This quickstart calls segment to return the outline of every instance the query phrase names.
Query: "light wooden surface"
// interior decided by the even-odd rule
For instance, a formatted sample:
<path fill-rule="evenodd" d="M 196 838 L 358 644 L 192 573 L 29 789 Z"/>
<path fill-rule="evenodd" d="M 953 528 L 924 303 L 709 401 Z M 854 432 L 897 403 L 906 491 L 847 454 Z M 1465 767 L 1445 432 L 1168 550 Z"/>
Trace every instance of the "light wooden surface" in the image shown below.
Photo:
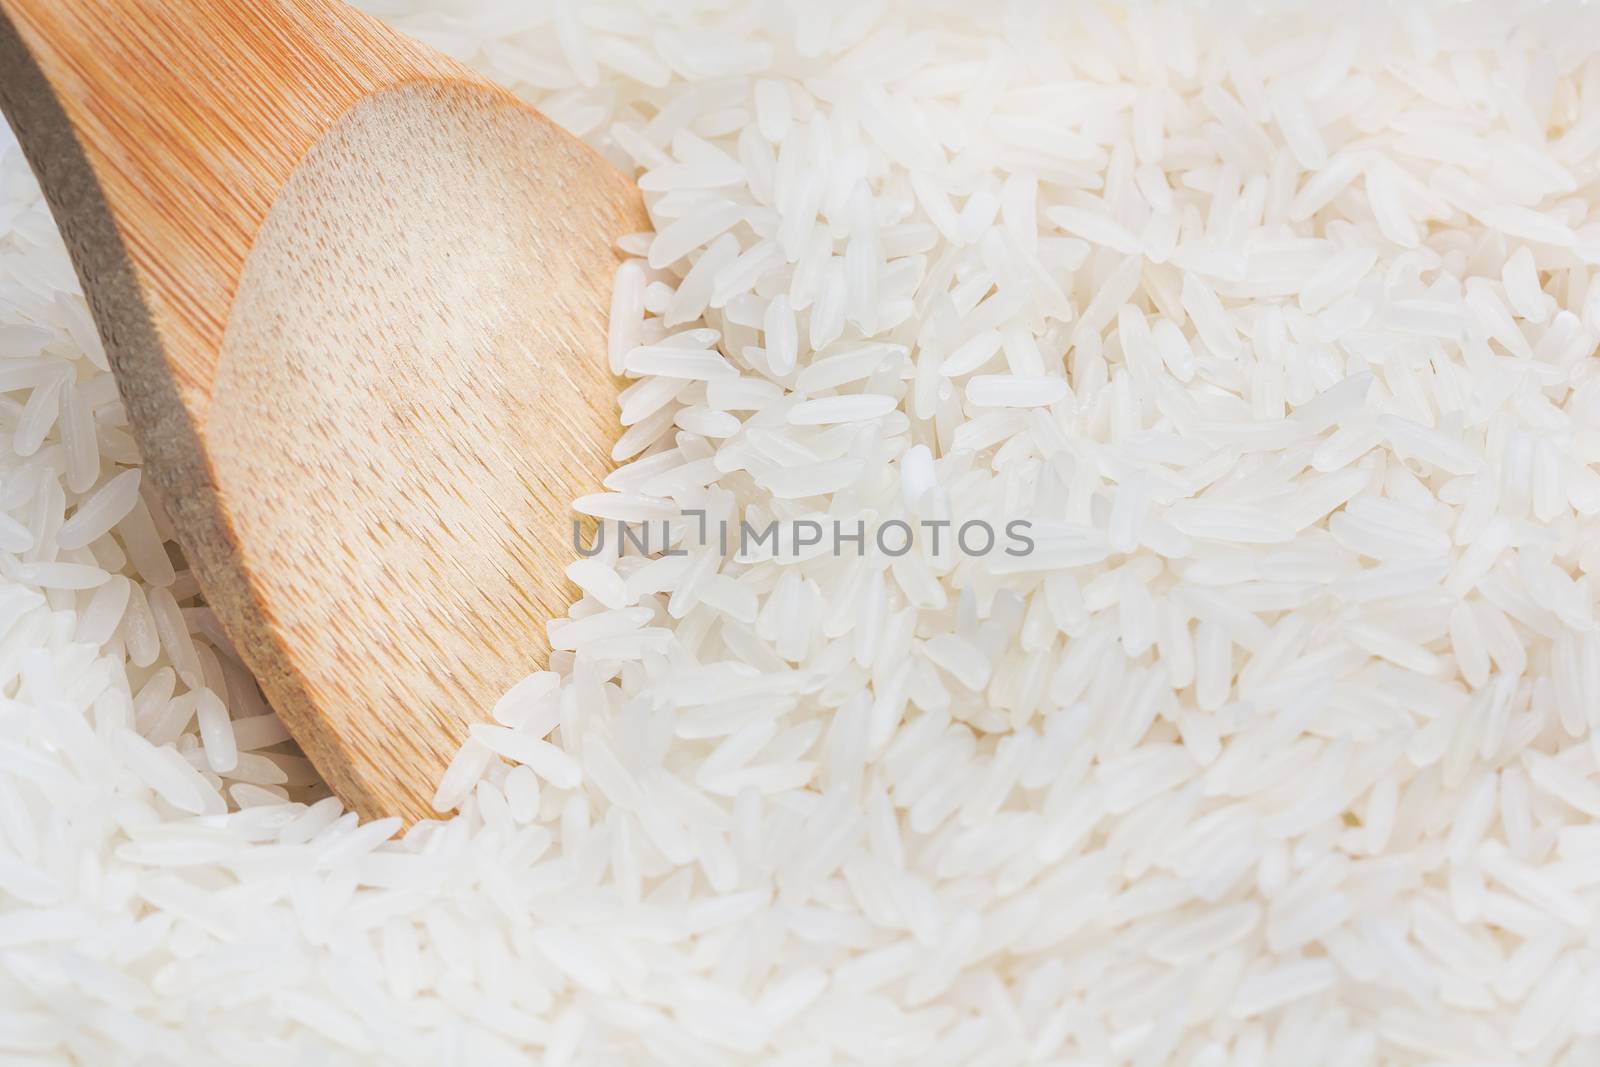
<path fill-rule="evenodd" d="M 566 609 L 570 499 L 599 485 L 613 433 L 615 385 L 604 365 L 604 328 L 615 235 L 646 226 L 635 188 L 600 158 L 502 90 L 345 6 L 322 0 L 0 0 L 0 98 L 70 245 L 145 457 L 210 603 L 298 741 L 339 795 L 366 815 L 429 816 L 431 791 L 467 729 L 514 682 L 545 660 L 544 621 Z"/>

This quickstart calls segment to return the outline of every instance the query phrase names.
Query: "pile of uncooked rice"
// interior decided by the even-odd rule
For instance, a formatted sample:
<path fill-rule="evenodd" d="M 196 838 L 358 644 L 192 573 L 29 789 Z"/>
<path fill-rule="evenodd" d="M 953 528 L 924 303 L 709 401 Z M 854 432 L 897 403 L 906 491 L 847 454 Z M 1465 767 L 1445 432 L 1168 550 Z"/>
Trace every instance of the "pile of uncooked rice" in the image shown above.
<path fill-rule="evenodd" d="M 640 179 L 656 231 L 621 238 L 609 358 L 626 378 L 615 475 L 576 509 L 607 520 L 670 520 L 685 555 L 572 557 L 581 600 L 549 629 L 556 652 L 476 729 L 441 787 L 439 823 L 358 825 L 316 782 L 221 634 L 149 493 L 101 348 L 56 230 L 14 143 L 0 148 L 0 1062 L 22 1064 L 839 1065 L 1150 1067 L 1594 1067 L 1600 1057 L 1600 236 L 1600 16 L 1575 4 L 1301 5 L 1302 11 L 858 0 L 465 3 L 384 1 L 385 18 L 508 83 Z M 905 556 L 832 545 L 754 554 L 699 541 L 684 508 L 732 523 L 902 521 L 923 531 Z M 1032 553 L 933 551 L 925 521 L 1031 522 Z"/>

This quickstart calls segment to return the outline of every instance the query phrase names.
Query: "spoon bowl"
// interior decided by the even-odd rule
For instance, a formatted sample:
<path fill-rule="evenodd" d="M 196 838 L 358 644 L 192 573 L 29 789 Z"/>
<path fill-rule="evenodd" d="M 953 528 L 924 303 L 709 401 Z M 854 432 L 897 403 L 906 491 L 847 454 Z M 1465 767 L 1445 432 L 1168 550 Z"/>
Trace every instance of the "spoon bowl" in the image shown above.
<path fill-rule="evenodd" d="M 0 0 L 0 98 L 71 250 L 145 462 L 209 604 L 284 723 L 337 794 L 365 816 L 429 817 L 434 786 L 473 722 L 546 655 L 545 622 L 568 604 L 569 501 L 601 483 L 614 433 L 615 384 L 604 355 L 614 237 L 647 226 L 636 188 L 599 156 L 497 85 L 331 0 Z"/>

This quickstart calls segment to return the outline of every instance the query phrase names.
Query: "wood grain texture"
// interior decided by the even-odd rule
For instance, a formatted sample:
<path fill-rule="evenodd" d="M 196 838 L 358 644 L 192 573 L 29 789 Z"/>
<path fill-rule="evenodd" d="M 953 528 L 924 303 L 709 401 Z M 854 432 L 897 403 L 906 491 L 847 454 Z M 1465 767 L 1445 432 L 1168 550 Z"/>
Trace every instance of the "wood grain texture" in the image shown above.
<path fill-rule="evenodd" d="M 424 817 L 437 778 L 472 721 L 545 656 L 544 622 L 567 604 L 568 501 L 600 484 L 613 431 L 615 385 L 604 364 L 604 329 L 614 236 L 646 225 L 635 188 L 597 156 L 499 88 L 345 7 L 322 0 L 0 0 L 0 96 L 74 255 L 146 460 L 209 600 L 279 714 L 337 793 L 364 814 Z"/>

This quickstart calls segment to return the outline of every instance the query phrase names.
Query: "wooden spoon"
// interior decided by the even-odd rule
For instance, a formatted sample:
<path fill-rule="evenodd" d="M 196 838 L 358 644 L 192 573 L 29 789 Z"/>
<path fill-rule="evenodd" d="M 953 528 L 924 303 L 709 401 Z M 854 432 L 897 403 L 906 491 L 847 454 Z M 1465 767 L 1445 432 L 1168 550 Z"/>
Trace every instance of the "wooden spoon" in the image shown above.
<path fill-rule="evenodd" d="M 428 817 L 434 787 L 472 722 L 545 657 L 544 625 L 570 602 L 562 567 L 572 558 L 569 501 L 600 484 L 613 436 L 615 388 L 604 354 L 614 237 L 646 226 L 636 188 L 590 149 L 484 78 L 333 0 L 0 0 L 0 98 L 69 245 L 146 463 L 211 606 L 278 713 L 336 793 L 365 816 Z"/>

